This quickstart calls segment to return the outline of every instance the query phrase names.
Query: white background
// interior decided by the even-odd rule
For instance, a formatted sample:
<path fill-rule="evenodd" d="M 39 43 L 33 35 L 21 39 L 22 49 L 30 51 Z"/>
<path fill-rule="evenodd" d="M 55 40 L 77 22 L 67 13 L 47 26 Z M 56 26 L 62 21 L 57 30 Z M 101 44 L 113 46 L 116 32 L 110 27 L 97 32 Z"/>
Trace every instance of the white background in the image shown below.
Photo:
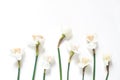
<path fill-rule="evenodd" d="M 73 33 L 73 39 L 74 39 L 80 43 L 80 47 L 86 47 L 86 46 L 82 44 L 86 42 L 84 38 L 87 33 L 96 33 L 98 36 L 98 40 L 99 46 L 97 50 L 97 61 L 96 65 L 97 67 L 96 76 L 96 80 L 105 80 L 105 76 L 106 74 L 104 64 L 102 58 L 102 54 L 105 53 L 110 53 L 112 56 L 112 65 L 110 69 L 110 73 L 109 80 L 120 80 L 120 75 L 119 77 L 120 71 L 120 57 L 119 59 L 120 53 L 120 46 L 119 48 L 120 42 L 120 9 L 120 0 L 0 0 L 0 79 L 3 80 L 16 80 L 17 74 L 17 66 L 15 66 L 16 60 L 12 57 L 10 55 L 10 49 L 19 46 L 25 48 L 26 52 L 25 56 L 24 57 L 23 63 L 21 71 L 21 80 L 30 80 L 32 79 L 32 75 L 34 63 L 35 54 L 33 50 L 32 50 L 27 46 L 30 40 L 31 42 L 32 38 L 32 34 L 40 34 L 44 36 L 45 40 L 45 52 L 40 55 L 38 62 L 36 77 L 36 80 L 42 80 L 42 75 L 43 71 L 40 64 L 42 54 L 47 54 L 52 55 L 54 56 L 56 61 L 55 65 L 51 68 L 51 72 L 46 76 L 46 80 L 59 80 L 59 72 L 57 54 L 57 43 L 60 36 L 61 28 L 62 27 L 72 27 Z M 74 60 L 71 62 L 70 75 L 70 80 L 81 80 L 81 73 L 80 69 L 77 65 Z M 63 80 L 66 80 L 67 63 L 68 57 L 68 53 L 66 50 L 65 42 L 61 46 L 61 53 L 63 69 Z M 92 80 L 92 69 L 91 71 L 85 73 L 85 80 Z M 92 56 L 90 53 L 89 55 L 92 60 Z"/>

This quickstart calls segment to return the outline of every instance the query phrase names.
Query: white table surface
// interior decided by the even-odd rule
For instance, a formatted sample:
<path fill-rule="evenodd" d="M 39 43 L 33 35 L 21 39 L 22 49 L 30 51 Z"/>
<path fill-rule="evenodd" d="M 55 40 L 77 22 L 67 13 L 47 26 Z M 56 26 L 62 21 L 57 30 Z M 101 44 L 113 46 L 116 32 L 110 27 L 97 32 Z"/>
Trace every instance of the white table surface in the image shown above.
<path fill-rule="evenodd" d="M 110 53 L 112 56 L 112 65 L 110 69 L 110 73 L 109 80 L 120 80 L 120 75 L 119 77 L 120 71 L 120 45 L 120 11 L 120 0 L 0 0 L 0 80 L 16 80 L 17 74 L 17 68 L 15 65 L 16 61 L 10 54 L 10 49 L 19 46 L 25 48 L 26 52 L 25 56 L 24 57 L 23 63 L 21 71 L 21 80 L 31 80 L 34 63 L 35 54 L 33 50 L 32 50 L 27 46 L 30 40 L 31 41 L 32 40 L 31 35 L 34 34 L 42 34 L 45 38 L 45 52 L 39 56 L 45 55 L 43 54 L 49 54 L 54 56 L 56 61 L 55 65 L 51 68 L 51 73 L 46 76 L 46 80 L 59 80 L 59 72 L 57 54 L 57 50 L 56 46 L 60 35 L 61 29 L 61 27 L 72 27 L 73 33 L 73 39 L 80 43 L 81 50 L 87 46 L 84 45 L 85 41 L 85 35 L 89 33 L 96 33 L 98 36 L 98 42 L 99 46 L 97 50 L 97 60 L 96 67 L 97 65 L 96 76 L 96 80 L 105 80 L 105 69 L 102 58 L 102 54 L 105 53 Z M 61 53 L 63 69 L 63 80 L 66 80 L 67 62 L 68 58 L 68 54 L 66 50 L 65 41 L 61 46 Z M 81 80 L 81 74 L 80 69 L 76 64 L 74 60 L 71 62 L 70 75 L 70 80 Z M 41 60 L 41 56 L 38 63 L 36 76 L 36 80 L 42 80 L 42 75 L 43 71 L 41 68 L 40 62 Z M 92 80 L 92 69 L 91 71 L 85 73 L 85 80 Z M 89 56 L 92 57 L 92 55 L 88 53 Z M 84 49 L 83 52 L 84 54 Z"/>

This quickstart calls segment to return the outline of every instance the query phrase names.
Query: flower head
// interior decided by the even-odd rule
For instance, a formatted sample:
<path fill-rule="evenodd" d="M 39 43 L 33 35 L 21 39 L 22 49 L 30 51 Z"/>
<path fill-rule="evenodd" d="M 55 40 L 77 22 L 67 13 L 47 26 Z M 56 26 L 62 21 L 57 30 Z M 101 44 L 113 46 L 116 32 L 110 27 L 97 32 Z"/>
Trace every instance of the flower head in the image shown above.
<path fill-rule="evenodd" d="M 63 30 L 62 28 L 62 33 L 58 43 L 58 47 L 59 47 L 61 43 L 64 39 L 69 40 L 72 36 L 72 32 L 71 28 L 64 28 Z"/>
<path fill-rule="evenodd" d="M 86 57 L 81 57 L 79 63 L 80 68 L 82 68 L 82 69 L 90 64 L 90 59 Z"/>
<path fill-rule="evenodd" d="M 40 51 L 40 49 L 44 49 L 42 47 L 44 43 L 44 37 L 41 35 L 32 35 L 33 40 L 29 45 L 29 47 L 35 49 L 36 51 L 36 55 L 38 55 Z"/>
<path fill-rule="evenodd" d="M 96 34 L 89 34 L 89 36 L 88 34 L 86 38 L 88 43 L 95 42 L 93 43 L 97 42 L 97 38 Z"/>
<path fill-rule="evenodd" d="M 67 45 L 67 49 L 70 54 L 70 56 L 71 56 L 76 53 L 80 53 L 79 50 L 79 45 L 74 43 L 69 42 Z"/>
<path fill-rule="evenodd" d="M 87 45 L 89 49 L 96 49 L 97 47 L 97 36 L 94 34 L 89 34 L 91 35 L 87 35 L 86 39 L 87 41 Z"/>
<path fill-rule="evenodd" d="M 77 44 L 69 43 L 67 48 L 68 48 L 69 53 L 71 51 L 73 51 L 75 53 L 79 53 L 79 45 Z"/>
<path fill-rule="evenodd" d="M 44 56 L 42 64 L 42 67 L 45 69 L 50 69 L 50 67 L 54 62 L 54 58 L 51 56 Z"/>
<path fill-rule="evenodd" d="M 110 54 L 105 54 L 104 56 L 103 54 L 103 59 L 106 66 L 109 65 L 109 64 L 111 60 L 111 58 Z"/>
<path fill-rule="evenodd" d="M 17 60 L 21 60 L 24 53 L 24 51 L 20 48 L 15 48 L 11 49 L 12 54 Z"/>
<path fill-rule="evenodd" d="M 44 37 L 41 35 L 32 35 L 33 39 L 35 45 L 39 45 L 37 44 L 43 45 L 44 41 Z"/>
<path fill-rule="evenodd" d="M 62 29 L 62 35 L 66 36 L 65 37 L 65 39 L 70 39 L 72 36 L 72 29 L 70 28 L 66 28 Z"/>

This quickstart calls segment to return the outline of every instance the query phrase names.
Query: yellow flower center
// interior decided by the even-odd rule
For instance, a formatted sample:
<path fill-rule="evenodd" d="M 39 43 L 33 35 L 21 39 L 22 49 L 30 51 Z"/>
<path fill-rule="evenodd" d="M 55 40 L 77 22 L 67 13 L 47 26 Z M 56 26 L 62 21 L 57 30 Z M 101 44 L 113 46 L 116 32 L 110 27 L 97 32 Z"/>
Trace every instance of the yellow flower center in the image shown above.
<path fill-rule="evenodd" d="M 110 61 L 110 59 L 111 59 L 109 55 L 107 55 L 102 58 L 106 61 Z"/>
<path fill-rule="evenodd" d="M 87 64 L 89 61 L 89 59 L 87 58 L 82 58 L 81 62 L 84 64 Z"/>
<path fill-rule="evenodd" d="M 21 49 L 19 48 L 14 48 L 12 51 L 16 54 L 17 53 L 21 53 Z"/>
<path fill-rule="evenodd" d="M 33 39 L 33 40 L 42 39 L 43 39 L 43 36 L 39 35 L 32 35 Z"/>
<path fill-rule="evenodd" d="M 89 41 L 93 41 L 94 40 L 94 36 L 92 35 L 88 35 L 87 38 Z"/>

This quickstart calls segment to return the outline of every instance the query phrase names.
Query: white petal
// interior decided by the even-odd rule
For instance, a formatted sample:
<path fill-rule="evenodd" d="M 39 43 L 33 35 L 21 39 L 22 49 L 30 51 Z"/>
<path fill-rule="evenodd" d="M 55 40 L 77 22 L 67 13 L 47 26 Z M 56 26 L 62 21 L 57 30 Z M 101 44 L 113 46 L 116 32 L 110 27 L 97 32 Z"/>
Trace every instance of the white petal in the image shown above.
<path fill-rule="evenodd" d="M 86 57 L 81 56 L 80 59 L 80 60 L 79 64 L 78 64 L 80 68 L 84 68 L 84 67 L 89 65 L 90 63 L 90 59 Z"/>
<path fill-rule="evenodd" d="M 109 54 L 104 54 L 103 56 L 104 64 L 107 65 L 108 65 L 111 60 L 111 55 Z"/>
<path fill-rule="evenodd" d="M 97 43 L 91 43 L 93 42 L 87 44 L 88 49 L 92 49 L 90 50 L 95 49 L 97 48 Z"/>
<path fill-rule="evenodd" d="M 25 53 L 23 49 L 22 48 L 20 52 L 16 52 L 11 50 L 12 54 L 12 56 L 14 56 L 17 60 L 21 60 L 24 53 Z"/>
<path fill-rule="evenodd" d="M 70 42 L 68 43 L 67 44 L 67 49 L 69 52 L 72 51 L 75 53 L 79 53 L 80 52 L 79 47 L 79 45 L 78 44 L 74 44 Z"/>
<path fill-rule="evenodd" d="M 44 61 L 42 64 L 42 68 L 45 69 L 50 69 L 50 64 L 48 62 Z"/>
<path fill-rule="evenodd" d="M 95 34 L 91 34 L 87 35 L 87 41 L 89 42 L 96 43 L 97 41 L 97 35 Z M 93 36 L 93 40 L 91 40 L 93 41 L 89 40 L 88 36 Z"/>
<path fill-rule="evenodd" d="M 72 29 L 70 28 L 65 28 L 62 30 L 62 34 L 64 34 L 66 39 L 70 39 L 72 36 Z"/>

